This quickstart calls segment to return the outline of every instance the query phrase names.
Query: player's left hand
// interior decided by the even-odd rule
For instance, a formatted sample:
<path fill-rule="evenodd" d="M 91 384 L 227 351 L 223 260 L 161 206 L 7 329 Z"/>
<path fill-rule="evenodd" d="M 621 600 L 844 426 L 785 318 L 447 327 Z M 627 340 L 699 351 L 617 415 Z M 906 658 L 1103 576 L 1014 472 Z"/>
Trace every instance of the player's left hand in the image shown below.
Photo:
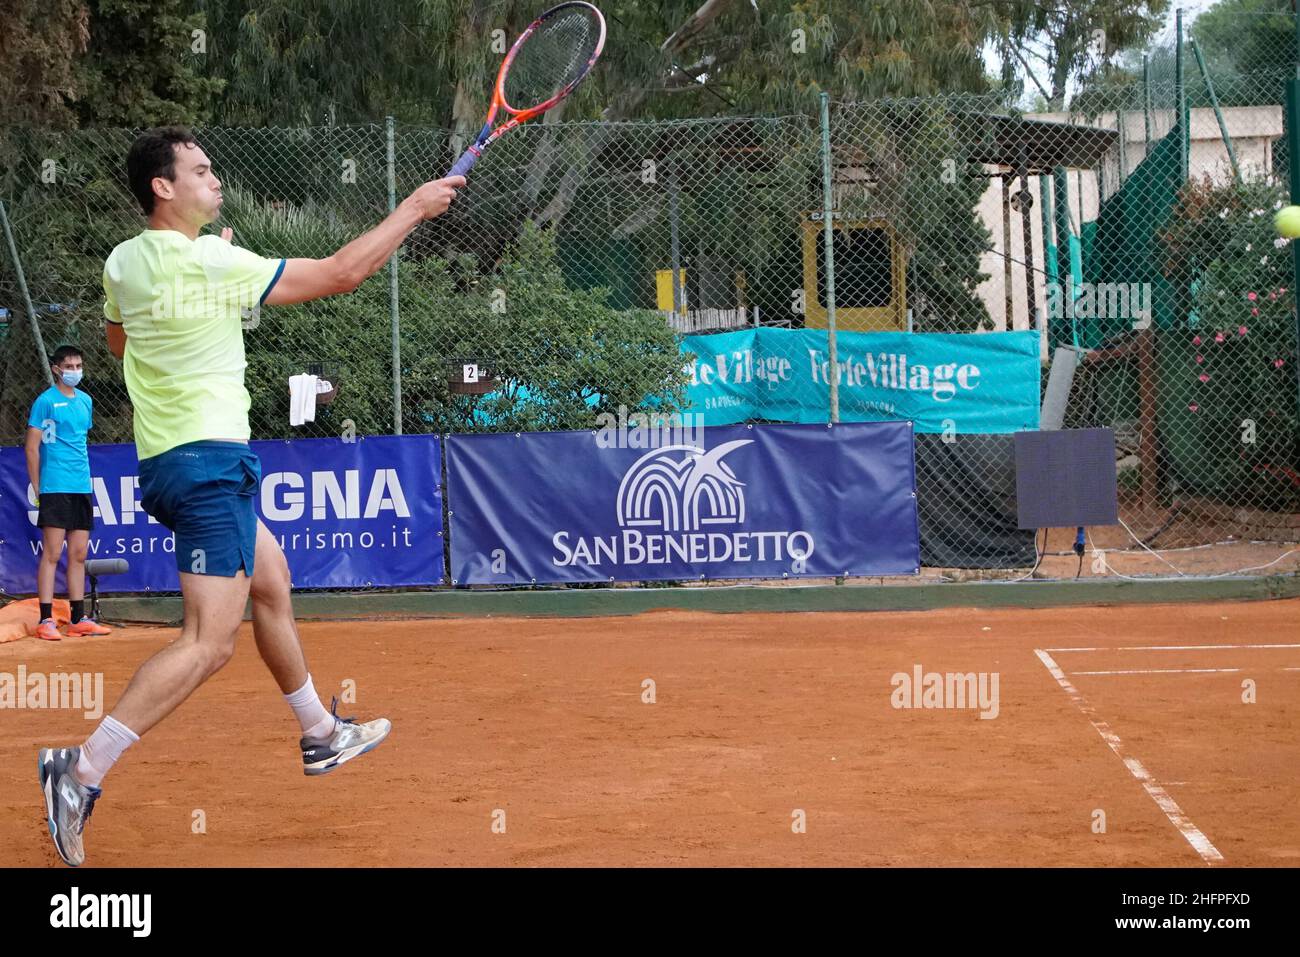
<path fill-rule="evenodd" d="M 225 227 L 221 230 L 220 237 L 221 239 L 227 242 L 231 242 L 233 237 L 233 229 L 230 227 Z"/>

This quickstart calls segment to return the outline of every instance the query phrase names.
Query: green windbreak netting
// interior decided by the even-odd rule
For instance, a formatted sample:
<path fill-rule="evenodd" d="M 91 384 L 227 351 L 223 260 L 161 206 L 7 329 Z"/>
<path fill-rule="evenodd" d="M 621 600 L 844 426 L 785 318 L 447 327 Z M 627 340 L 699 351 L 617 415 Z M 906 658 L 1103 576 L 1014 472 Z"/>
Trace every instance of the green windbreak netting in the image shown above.
<path fill-rule="evenodd" d="M 1162 330 L 1174 329 L 1179 323 L 1175 289 L 1163 275 L 1160 236 L 1175 205 L 1181 180 L 1179 144 L 1181 129 L 1178 125 L 1154 145 L 1150 153 L 1127 177 L 1122 187 L 1102 204 L 1096 221 L 1083 224 L 1081 243 L 1083 255 L 1083 281 L 1094 284 L 1150 284 L 1153 327 Z M 1133 324 L 1128 317 L 1104 318 L 1080 315 L 1072 320 L 1068 317 L 1059 320 L 1051 331 L 1053 344 L 1071 344 L 1076 330 L 1080 347 L 1095 348 L 1105 340 L 1130 330 Z"/>

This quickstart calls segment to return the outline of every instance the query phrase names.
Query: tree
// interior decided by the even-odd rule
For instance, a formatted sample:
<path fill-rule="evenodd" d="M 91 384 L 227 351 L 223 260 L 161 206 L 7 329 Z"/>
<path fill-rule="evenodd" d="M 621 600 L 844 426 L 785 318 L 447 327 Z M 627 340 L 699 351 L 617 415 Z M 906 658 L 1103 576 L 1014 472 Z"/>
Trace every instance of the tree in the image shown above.
<path fill-rule="evenodd" d="M 612 69 L 601 66 L 601 120 L 614 121 L 646 116 L 669 118 L 784 112 L 815 112 L 819 93 L 830 90 L 840 100 L 867 100 L 887 96 L 916 96 L 944 91 L 979 92 L 986 88 L 980 49 L 996 22 L 984 7 L 961 0 L 940 3 L 891 0 L 864 5 L 856 0 L 810 0 L 763 12 L 756 3 L 737 0 L 708 0 L 698 7 L 694 3 L 624 4 L 611 17 L 626 35 Z M 572 161 L 548 204 L 533 217 L 540 223 L 556 223 L 566 214 L 586 174 L 586 164 Z M 613 131 L 593 130 L 589 151 L 597 154 Z"/>
<path fill-rule="evenodd" d="M 968 0 L 883 0 L 865 6 L 858 0 L 808 0 L 774 6 L 745 0 L 669 0 L 653 4 L 624 0 L 602 3 L 610 28 L 604 55 L 596 73 L 564 108 L 565 118 L 633 119 L 690 117 L 808 109 L 823 88 L 845 99 L 984 89 L 981 45 L 999 26 L 988 5 Z M 505 0 L 399 0 L 375 6 L 362 0 L 195 0 L 210 24 L 211 75 L 228 81 L 217 114 L 224 121 L 271 124 L 373 121 L 389 112 L 405 122 L 431 123 L 467 134 L 475 131 L 490 97 L 492 81 L 506 47 L 537 12 L 536 3 Z"/>
<path fill-rule="evenodd" d="M 1283 103 L 1283 82 L 1294 75 L 1296 60 L 1295 14 L 1291 0 L 1221 0 L 1196 18 L 1190 31 L 1203 50 L 1221 106 Z"/>
<path fill-rule="evenodd" d="M 194 50 L 203 46 L 205 21 L 201 13 L 184 14 L 182 0 L 89 0 L 91 9 L 89 46 L 76 66 L 77 88 L 69 102 L 81 125 L 143 127 L 176 123 L 193 125 L 207 120 L 209 99 L 221 89 L 221 81 L 203 76 L 200 57 Z"/>
<path fill-rule="evenodd" d="M 1208 93 L 1189 41 L 1194 38 L 1201 49 L 1220 107 L 1281 104 L 1284 96 L 1284 82 L 1294 74 L 1296 57 L 1295 16 L 1291 0 L 1220 0 L 1185 26 L 1184 65 L 1187 102 L 1190 108 L 1211 106 Z M 1173 36 L 1168 41 L 1152 48 L 1140 44 L 1121 51 L 1114 66 L 1080 98 L 1089 103 L 1092 114 L 1120 108 L 1141 109 L 1144 62 L 1151 82 L 1151 97 L 1157 108 L 1171 108 L 1176 94 L 1176 50 Z"/>
<path fill-rule="evenodd" d="M 572 290 L 558 267 L 553 236 L 527 227 L 496 267 L 479 276 L 474 262 L 452 264 L 436 257 L 400 262 L 402 301 L 401 324 L 402 386 L 405 433 L 586 429 L 600 412 L 619 409 L 672 411 L 683 403 L 686 380 L 682 356 L 673 333 L 657 314 L 643 310 L 611 310 L 604 290 Z M 338 399 L 327 408 L 332 420 L 351 419 L 360 434 L 387 433 L 392 415 L 389 325 L 372 317 L 387 315 L 387 274 L 367 280 L 354 295 L 270 310 L 247 336 L 249 351 L 248 382 L 259 436 L 289 435 L 286 377 L 311 360 L 333 364 L 342 383 Z M 473 361 L 494 377 L 498 388 L 483 397 L 452 394 L 448 388 L 451 367 Z M 258 229 L 282 230 L 249 209 L 243 219 L 251 243 L 262 245 Z M 305 230 L 302 240 L 308 247 L 325 224 L 307 225 L 311 210 L 301 216 L 287 212 L 295 231 Z"/>
<path fill-rule="evenodd" d="M 86 352 L 89 389 L 96 398 L 97 441 L 130 440 L 130 414 L 115 362 L 108 357 L 102 329 L 102 271 L 107 251 L 139 230 L 141 221 L 130 197 L 121 184 L 121 161 L 131 141 L 127 130 L 56 132 L 13 128 L 3 139 L 11 150 L 12 163 L 0 163 L 0 196 L 4 196 L 16 246 L 46 348 L 50 353 L 60 342 L 77 342 Z M 23 417 L 35 393 L 45 387 L 45 374 L 8 249 L 0 241 L 0 304 L 15 317 L 8 336 L 0 345 L 0 436 L 21 436 Z M 46 158 L 57 161 L 57 182 L 43 183 L 40 174 Z"/>
<path fill-rule="evenodd" d="M 208 22 L 207 76 L 225 81 L 220 98 L 212 102 L 213 119 L 218 125 L 291 126 L 370 122 L 391 112 L 413 122 L 439 122 L 437 107 L 444 98 L 448 80 L 436 63 L 451 28 L 430 15 L 425 0 L 387 0 L 380 4 L 360 0 L 192 0 Z"/>
<path fill-rule="evenodd" d="M 75 61 L 90 40 L 89 9 L 81 0 L 8 0 L 3 27 L 0 34 L 0 128 L 23 124 L 56 128 L 68 128 L 75 124 L 75 117 L 65 104 L 65 98 L 76 94 Z"/>
<path fill-rule="evenodd" d="M 624 36 L 616 70 L 601 69 L 605 78 L 619 85 L 604 90 L 602 119 L 622 119 L 634 117 L 676 118 L 815 110 L 818 93 L 828 91 L 840 100 L 863 100 L 886 96 L 918 96 L 944 92 L 980 92 L 987 88 L 980 49 L 999 24 L 987 5 L 966 0 L 875 0 L 823 0 L 761 5 L 753 0 L 693 0 L 685 3 L 620 4 L 610 18 Z"/>
<path fill-rule="evenodd" d="M 1145 44 L 1159 31 L 1169 0 L 1048 0 L 999 0 L 994 4 L 1001 24 L 996 43 L 1002 58 L 1004 84 L 1011 86 L 1031 82 L 1047 102 L 1049 110 L 1064 110 L 1069 82 L 1088 82 L 1113 64 L 1120 51 Z M 1045 85 L 1036 74 L 1039 69 L 1046 70 L 1048 81 Z"/>
<path fill-rule="evenodd" d="M 1168 224 L 1160 234 L 1166 274 L 1180 291 L 1179 315 L 1188 315 L 1187 327 L 1168 331 L 1161 348 L 1171 374 L 1165 397 L 1168 408 L 1163 421 L 1174 422 L 1184 435 L 1173 445 L 1170 465 L 1186 491 L 1211 495 L 1225 502 L 1292 513 L 1300 503 L 1300 445 L 1295 400 L 1295 301 L 1291 248 L 1277 238 L 1272 217 L 1286 200 L 1286 189 L 1265 177 L 1247 176 L 1243 182 L 1214 183 L 1206 176 L 1184 184 Z M 1250 423 L 1250 442 L 1241 441 L 1242 421 Z"/>

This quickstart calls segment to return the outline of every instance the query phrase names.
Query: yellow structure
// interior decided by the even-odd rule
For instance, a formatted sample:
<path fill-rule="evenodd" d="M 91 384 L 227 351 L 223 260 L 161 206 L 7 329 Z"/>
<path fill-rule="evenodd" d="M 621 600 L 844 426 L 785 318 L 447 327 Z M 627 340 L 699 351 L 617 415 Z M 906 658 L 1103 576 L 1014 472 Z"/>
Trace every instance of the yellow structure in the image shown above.
<path fill-rule="evenodd" d="M 840 330 L 867 331 L 906 331 L 906 256 L 892 224 L 882 219 L 834 221 L 834 256 L 836 280 L 836 327 Z M 820 213 L 806 213 L 802 221 L 803 281 L 805 301 L 805 327 L 810 328 L 827 328 L 827 310 L 821 294 L 820 273 L 824 274 L 823 250 L 824 222 Z"/>
<path fill-rule="evenodd" d="M 673 286 L 672 281 L 673 269 L 656 270 L 656 289 L 657 309 L 669 312 L 673 311 Z M 687 311 L 686 288 L 686 268 L 678 269 L 679 283 L 679 294 L 678 301 L 680 314 L 686 315 Z"/>

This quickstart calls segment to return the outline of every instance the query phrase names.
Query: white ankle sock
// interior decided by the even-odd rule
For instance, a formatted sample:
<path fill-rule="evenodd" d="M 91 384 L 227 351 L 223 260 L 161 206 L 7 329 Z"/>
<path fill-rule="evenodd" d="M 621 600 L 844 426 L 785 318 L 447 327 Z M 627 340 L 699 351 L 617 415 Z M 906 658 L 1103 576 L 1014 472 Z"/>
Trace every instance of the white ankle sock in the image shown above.
<path fill-rule="evenodd" d="M 74 775 L 83 785 L 98 787 L 104 777 L 131 744 L 139 740 L 139 736 L 110 715 L 105 718 L 82 746 Z"/>
<path fill-rule="evenodd" d="M 323 706 L 315 689 L 310 674 L 302 688 L 284 696 L 298 719 L 304 736 L 317 739 L 326 737 L 333 733 L 335 719 Z"/>

